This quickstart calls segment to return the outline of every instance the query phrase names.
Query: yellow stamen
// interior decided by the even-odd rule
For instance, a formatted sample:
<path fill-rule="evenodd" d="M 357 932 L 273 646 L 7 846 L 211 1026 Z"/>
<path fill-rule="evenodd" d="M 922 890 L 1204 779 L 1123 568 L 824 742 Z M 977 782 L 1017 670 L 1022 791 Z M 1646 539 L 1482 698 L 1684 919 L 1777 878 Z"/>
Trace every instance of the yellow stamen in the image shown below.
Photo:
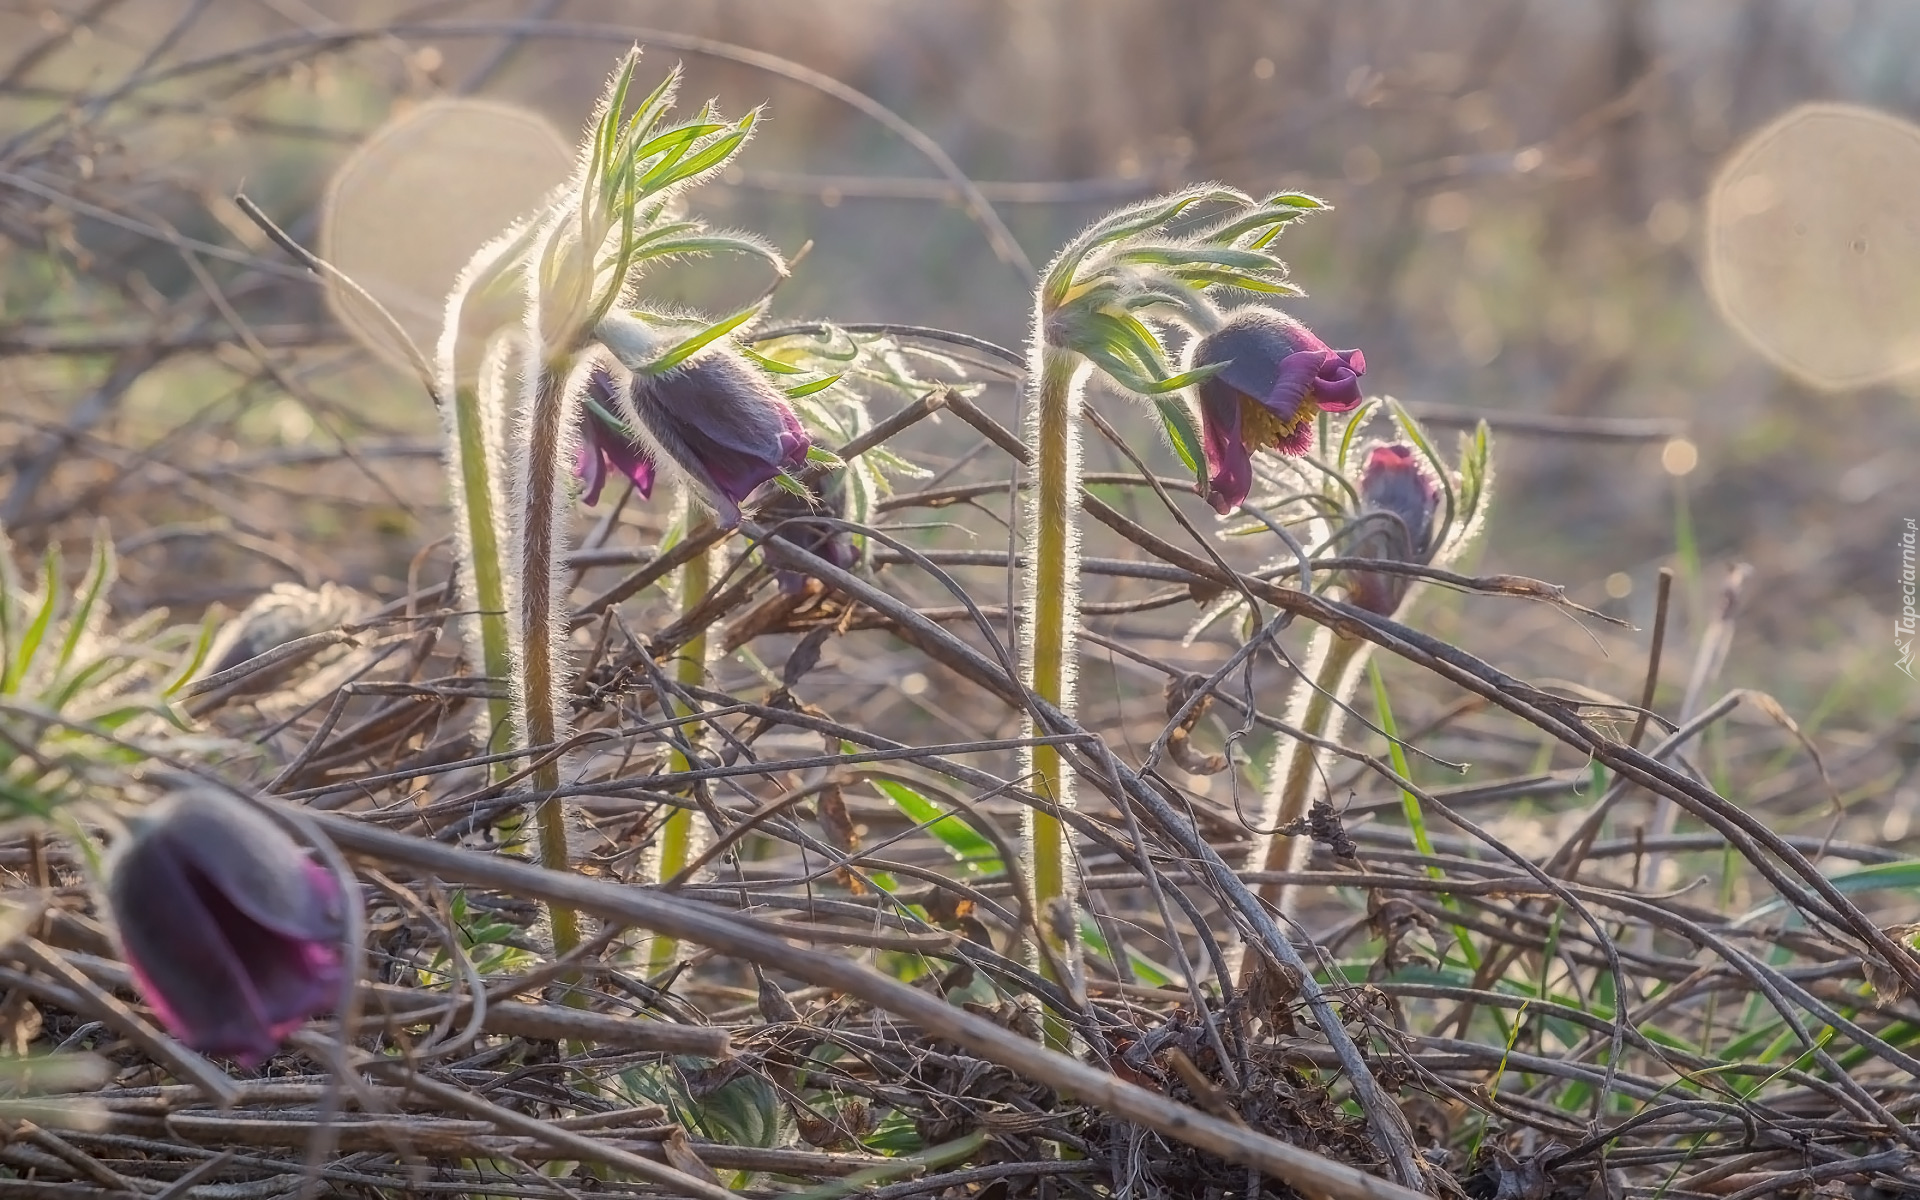
<path fill-rule="evenodd" d="M 1250 448 L 1271 449 L 1293 437 L 1305 424 L 1313 419 L 1319 409 L 1310 398 L 1303 398 L 1290 418 L 1283 418 L 1265 406 L 1242 395 L 1241 400 L 1242 440 Z"/>

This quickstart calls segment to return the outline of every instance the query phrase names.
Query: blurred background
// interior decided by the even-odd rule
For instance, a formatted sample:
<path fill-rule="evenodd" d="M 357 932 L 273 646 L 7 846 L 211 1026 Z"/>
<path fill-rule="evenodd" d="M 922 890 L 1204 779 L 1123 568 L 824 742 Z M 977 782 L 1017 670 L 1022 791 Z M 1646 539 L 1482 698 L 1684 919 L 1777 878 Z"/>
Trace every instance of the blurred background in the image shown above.
<path fill-rule="evenodd" d="M 1901 521 L 1920 514 L 1920 410 L 1911 378 L 1822 391 L 1818 362 L 1794 375 L 1742 333 L 1708 287 L 1709 189 L 1745 139 L 1807 102 L 1847 102 L 1903 119 L 1920 113 L 1920 7 L 1903 0 L 945 0 L 941 1 L 576 0 L 400 5 L 298 0 L 16 0 L 0 9 L 0 518 L 24 553 L 113 517 L 130 598 L 183 610 L 240 602 L 274 579 L 323 576 L 392 595 L 445 548 L 432 412 L 416 385 L 348 340 L 311 280 L 233 205 L 242 189 L 305 245 L 317 243 L 329 179 L 382 122 L 437 97 L 466 94 L 530 109 L 570 142 L 627 42 L 648 44 L 643 77 L 686 62 L 683 110 L 711 95 L 728 116 L 765 103 L 768 115 L 740 167 L 696 196 L 703 213 L 807 255 L 775 298 L 775 317 L 910 321 L 1020 345 L 1030 320 L 1026 278 L 922 151 L 874 115 L 878 104 L 931 139 L 974 181 L 1033 264 L 1107 208 L 1194 180 L 1311 191 L 1335 206 L 1286 234 L 1302 317 L 1333 345 L 1365 349 L 1372 389 L 1430 409 L 1480 409 L 1496 420 L 1496 507 L 1471 571 L 1529 574 L 1646 628 L 1658 567 L 1677 568 L 1676 638 L 1689 647 L 1721 607 L 1721 580 L 1732 563 L 1752 564 L 1724 682 L 1769 690 L 1808 727 L 1874 765 L 1850 785 L 1876 795 L 1896 777 L 1884 752 L 1894 716 L 1915 710 L 1915 684 L 1894 668 Z M 1645 633 L 1587 631 L 1542 608 L 1438 595 L 1417 619 L 1510 669 L 1633 694 L 1645 661 Z M 718 310 L 765 285 L 749 268 L 720 264 L 662 280 L 667 297 Z M 1639 420 L 1597 428 L 1635 437 L 1535 436 L 1500 419 Z M 906 448 L 935 469 L 961 456 L 953 423 L 915 429 Z M 1772 320 L 1853 320 L 1846 292 L 1802 295 Z M 1873 149 L 1868 174 L 1911 196 L 1920 166 Z M 1900 239 L 1877 237 L 1857 252 L 1909 288 Z M 1819 213 L 1817 163 L 1808 181 L 1774 179 L 1790 211 Z M 452 167 L 402 192 L 486 187 Z M 1009 420 L 1014 396 L 989 394 Z M 1903 229 L 1911 210 L 1878 214 Z"/>

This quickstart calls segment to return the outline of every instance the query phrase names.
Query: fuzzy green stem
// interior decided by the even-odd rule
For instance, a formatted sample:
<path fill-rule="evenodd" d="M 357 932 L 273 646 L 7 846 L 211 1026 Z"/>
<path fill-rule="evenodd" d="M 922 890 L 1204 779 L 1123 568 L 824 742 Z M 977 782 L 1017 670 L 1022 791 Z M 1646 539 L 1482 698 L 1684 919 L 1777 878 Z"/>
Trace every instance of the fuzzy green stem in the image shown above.
<path fill-rule="evenodd" d="M 674 807 L 664 821 L 659 836 L 656 883 L 677 877 L 692 858 L 694 850 L 694 813 L 688 808 Z M 710 554 L 702 551 L 681 569 L 679 584 L 681 615 L 688 613 L 702 600 L 711 584 Z M 685 644 L 676 665 L 676 681 L 685 687 L 697 687 L 705 681 L 707 641 L 704 631 Z M 649 956 L 650 971 L 657 973 L 670 965 L 677 950 L 676 940 L 664 936 L 654 939 Z M 674 772 L 690 771 L 695 764 L 682 752 L 676 749 L 671 757 Z M 677 716 L 692 716 L 692 709 L 676 700 L 672 706 Z M 690 743 L 695 737 L 695 725 L 681 727 Z"/>
<path fill-rule="evenodd" d="M 471 571 L 484 672 L 489 680 L 506 681 L 511 671 L 504 583 L 478 394 L 473 387 L 461 387 L 455 393 L 455 418 L 470 556 L 467 567 Z M 487 753 L 503 753 L 514 742 L 510 698 L 503 694 L 488 698 L 489 735 Z M 491 773 L 496 781 L 509 775 L 517 764 L 507 759 L 493 765 Z"/>
<path fill-rule="evenodd" d="M 545 747 L 557 742 L 555 626 L 553 609 L 558 452 L 564 428 L 566 363 L 545 363 L 535 394 L 526 458 L 525 519 L 521 554 L 520 621 L 523 648 L 520 685 L 527 747 Z M 535 792 L 546 793 L 537 809 L 541 864 L 550 870 L 571 870 L 565 804 L 556 794 L 560 780 L 559 759 L 550 755 L 533 773 L 531 783 Z M 569 908 L 550 904 L 548 914 L 557 956 L 571 952 L 580 942 L 579 914 Z"/>
<path fill-rule="evenodd" d="M 1347 705 L 1357 687 L 1370 643 L 1322 628 L 1315 635 L 1310 672 L 1297 686 L 1288 710 L 1288 721 L 1305 734 L 1318 739 L 1337 738 Z M 1267 828 L 1286 828 L 1306 817 L 1315 779 L 1322 773 L 1322 754 L 1306 739 L 1285 740 L 1275 760 L 1265 822 Z M 1274 833 L 1255 867 L 1267 871 L 1286 871 L 1298 868 L 1312 842 L 1309 837 Z M 1295 893 L 1284 884 L 1262 883 L 1257 894 L 1286 913 Z"/>
<path fill-rule="evenodd" d="M 1036 488 L 1027 527 L 1031 556 L 1029 685 L 1035 694 L 1069 716 L 1074 713 L 1072 642 L 1077 626 L 1079 574 L 1075 522 L 1079 471 L 1075 403 L 1083 365 L 1076 354 L 1041 344 L 1030 434 L 1035 454 Z M 1072 971 L 1079 947 L 1069 906 L 1073 892 L 1070 854 L 1062 823 L 1053 815 L 1034 811 L 1027 822 L 1029 865 L 1041 936 L 1052 953 L 1041 955 L 1041 967 L 1051 975 L 1051 959 Z M 1071 779 L 1058 747 L 1034 746 L 1031 753 L 1033 791 L 1064 808 L 1072 803 Z M 1049 1045 L 1062 1050 L 1071 1042 L 1067 1030 L 1051 1021 L 1046 1029 Z"/>

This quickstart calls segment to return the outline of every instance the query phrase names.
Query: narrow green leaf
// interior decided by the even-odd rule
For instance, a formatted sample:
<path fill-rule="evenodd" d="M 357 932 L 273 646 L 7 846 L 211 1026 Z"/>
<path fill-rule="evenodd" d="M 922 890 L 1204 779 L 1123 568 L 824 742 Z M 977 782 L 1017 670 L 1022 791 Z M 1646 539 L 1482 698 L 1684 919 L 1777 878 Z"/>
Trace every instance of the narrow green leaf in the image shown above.
<path fill-rule="evenodd" d="M 1268 295 L 1299 296 L 1304 293 L 1297 287 L 1282 280 L 1238 271 L 1200 267 L 1183 267 L 1170 270 L 1171 275 L 1186 282 L 1204 287 L 1230 287 Z"/>
<path fill-rule="evenodd" d="M 874 778 L 870 781 L 911 820 L 924 828 L 943 843 L 964 868 L 973 874 L 994 874 L 1003 871 L 1004 867 L 992 842 L 973 829 L 962 816 L 954 813 L 910 787 L 897 781 L 883 778 Z"/>
<path fill-rule="evenodd" d="M 1346 471 L 1349 460 L 1350 450 L 1358 432 L 1371 417 L 1377 406 L 1377 401 L 1368 398 L 1353 414 L 1346 425 L 1335 466 L 1342 472 Z"/>
<path fill-rule="evenodd" d="M 785 389 L 785 394 L 791 399 L 799 399 L 814 395 L 831 387 L 843 378 L 844 372 Z"/>
<path fill-rule="evenodd" d="M 1187 406 L 1178 400 L 1162 396 L 1154 398 L 1155 407 L 1173 449 L 1200 486 L 1205 486 L 1204 451 L 1200 437 Z"/>
<path fill-rule="evenodd" d="M 75 605 L 65 619 L 66 630 L 54 671 L 65 672 L 90 630 L 95 625 L 96 610 L 114 577 L 115 565 L 111 540 L 101 531 L 95 538 L 93 555 L 88 572 L 76 593 Z"/>
<path fill-rule="evenodd" d="M 1136 976 L 1151 986 L 1171 986 L 1175 979 L 1166 969 L 1129 948 L 1126 956 Z M 1079 917 L 1078 928 L 1082 944 L 1113 962 L 1115 955 L 1092 915 L 1082 912 Z"/>
<path fill-rule="evenodd" d="M 807 368 L 782 361 L 768 356 L 755 349 L 750 345 L 742 345 L 742 351 L 748 358 L 763 369 L 775 374 L 788 375 L 805 374 Z"/>
<path fill-rule="evenodd" d="M 724 337 L 760 314 L 761 306 L 755 305 L 713 324 L 670 348 L 658 358 L 638 369 L 636 374 L 657 375 L 672 370 L 707 346 Z"/>
<path fill-rule="evenodd" d="M 1451 529 L 1457 512 L 1457 501 L 1452 472 L 1433 447 L 1419 423 L 1396 399 L 1388 398 L 1386 403 L 1394 419 L 1427 460 L 1443 488 L 1445 503 L 1443 529 Z"/>
<path fill-rule="evenodd" d="M 1388 694 L 1377 661 L 1368 661 L 1367 666 L 1380 727 L 1387 738 L 1390 757 L 1395 772 L 1403 779 L 1410 779 L 1411 775 L 1404 748 L 1400 741 Z M 1426 827 L 1419 797 L 1403 788 L 1401 794 L 1402 808 L 1418 852 L 1432 858 L 1435 852 Z M 1481 962 L 1480 954 L 1465 926 L 1456 923 L 1452 929 L 1467 966 L 1477 971 Z M 1442 905 L 1453 912 L 1458 905 L 1451 896 L 1442 896 Z M 1428 866 L 1428 875 L 1433 878 L 1444 878 L 1444 873 L 1436 866 Z"/>
<path fill-rule="evenodd" d="M 58 599 L 58 580 L 61 568 L 61 558 L 57 543 L 50 543 L 43 561 L 40 602 L 34 618 L 25 630 L 13 657 L 6 665 L 4 679 L 0 679 L 0 694 L 12 694 L 18 691 L 22 682 L 29 672 L 54 616 Z"/>

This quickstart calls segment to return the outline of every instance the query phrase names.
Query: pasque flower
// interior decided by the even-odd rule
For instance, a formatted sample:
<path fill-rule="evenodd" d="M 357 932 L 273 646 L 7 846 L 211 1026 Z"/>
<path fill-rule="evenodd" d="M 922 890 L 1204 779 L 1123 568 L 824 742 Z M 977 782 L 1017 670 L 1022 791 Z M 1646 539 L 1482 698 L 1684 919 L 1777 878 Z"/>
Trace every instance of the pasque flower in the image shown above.
<path fill-rule="evenodd" d="M 1441 488 L 1410 446 L 1398 443 L 1375 446 L 1368 455 L 1359 481 L 1360 511 L 1357 520 L 1362 531 L 1350 557 L 1419 564 L 1429 561 L 1433 540 L 1433 523 L 1440 503 Z M 1349 600 L 1360 607 L 1384 616 L 1392 616 L 1404 598 L 1411 579 L 1407 575 L 1355 570 L 1348 572 Z"/>
<path fill-rule="evenodd" d="M 684 471 L 704 494 L 724 525 L 731 527 L 740 521 L 740 506 L 755 490 L 781 473 L 803 468 L 812 441 L 786 398 L 768 377 L 729 344 L 714 344 L 683 363 L 657 374 L 637 373 L 627 379 L 620 413 L 644 432 L 659 452 Z"/>
<path fill-rule="evenodd" d="M 193 1049 L 254 1065 L 272 1055 L 286 1035 L 335 999 L 344 972 L 345 906 L 339 884 L 265 814 L 212 788 L 195 787 L 176 792 L 138 816 L 109 870 L 105 891 L 126 961 L 147 1001 L 166 1028 Z"/>
<path fill-rule="evenodd" d="M 657 467 L 646 450 L 612 415 L 618 411 L 620 386 L 606 368 L 596 368 L 589 377 L 587 403 L 581 406 L 581 434 L 574 465 L 575 474 L 583 483 L 582 503 L 591 506 L 596 505 L 609 475 L 616 474 L 628 478 L 643 498 L 650 498 Z"/>
<path fill-rule="evenodd" d="M 1249 305 L 1233 311 L 1219 328 L 1196 340 L 1190 357 L 1193 367 L 1225 362 L 1225 367 L 1198 385 L 1202 422 L 1202 443 L 1210 474 L 1208 501 L 1222 515 L 1243 503 L 1252 484 L 1251 452 L 1260 448 L 1284 455 L 1302 455 L 1312 448 L 1315 416 L 1321 411 L 1347 412 L 1363 400 L 1358 378 L 1366 369 L 1361 351 L 1334 351 L 1298 321 L 1272 309 Z"/>

